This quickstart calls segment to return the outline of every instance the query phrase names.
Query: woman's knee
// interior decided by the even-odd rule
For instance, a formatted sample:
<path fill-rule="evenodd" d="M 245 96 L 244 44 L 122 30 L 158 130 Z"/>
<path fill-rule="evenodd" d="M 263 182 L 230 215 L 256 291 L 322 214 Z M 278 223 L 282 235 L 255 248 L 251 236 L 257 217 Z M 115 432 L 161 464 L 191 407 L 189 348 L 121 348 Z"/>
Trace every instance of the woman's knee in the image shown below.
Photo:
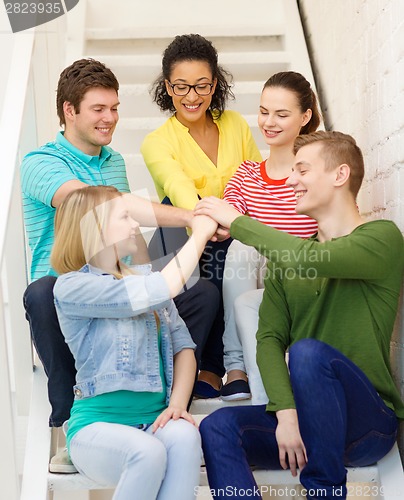
<path fill-rule="evenodd" d="M 234 305 L 237 316 L 241 316 L 244 312 L 250 313 L 252 312 L 258 314 L 259 308 L 262 301 L 263 293 L 263 289 L 255 289 L 243 293 L 236 298 Z"/>
<path fill-rule="evenodd" d="M 201 438 L 198 429 L 191 423 L 183 419 L 177 420 L 170 420 L 160 432 L 165 433 L 161 440 L 165 443 L 166 447 L 174 446 L 178 446 L 190 449 L 197 450 L 201 448 Z"/>
<path fill-rule="evenodd" d="M 139 450 L 139 446 L 135 439 L 133 448 L 127 451 L 127 461 L 129 465 L 133 465 L 136 467 L 140 467 L 146 471 L 155 470 L 156 476 L 160 473 L 163 478 L 167 467 L 167 452 L 165 446 L 157 438 L 152 443 L 148 443 Z"/>

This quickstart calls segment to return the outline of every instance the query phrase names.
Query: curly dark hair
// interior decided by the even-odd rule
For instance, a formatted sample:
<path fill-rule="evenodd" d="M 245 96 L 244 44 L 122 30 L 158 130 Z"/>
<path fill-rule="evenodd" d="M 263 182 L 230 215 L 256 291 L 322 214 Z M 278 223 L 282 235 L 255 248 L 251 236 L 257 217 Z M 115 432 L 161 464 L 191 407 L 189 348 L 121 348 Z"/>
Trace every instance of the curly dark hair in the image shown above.
<path fill-rule="evenodd" d="M 316 96 L 313 91 L 310 84 L 302 74 L 291 71 L 287 71 L 285 72 L 280 72 L 273 75 L 265 82 L 263 89 L 270 87 L 280 87 L 288 90 L 294 93 L 298 100 L 300 108 L 303 113 L 309 109 L 312 109 L 312 116 L 308 123 L 301 129 L 300 134 L 308 134 L 316 131 L 321 121 L 321 117 Z"/>
<path fill-rule="evenodd" d="M 218 56 L 217 51 L 211 42 L 198 34 L 177 35 L 164 51 L 162 61 L 162 72 L 151 86 L 150 93 L 153 99 L 162 111 L 176 112 L 171 98 L 166 89 L 165 80 L 170 80 L 171 73 L 175 64 L 184 61 L 203 61 L 208 63 L 212 73 L 212 78 L 217 80 L 216 88 L 212 98 L 210 109 L 214 113 L 215 117 L 219 117 L 225 109 L 226 103 L 229 98 L 234 100 L 234 95 L 231 90 L 231 86 L 233 78 L 231 74 L 218 64 Z"/>
<path fill-rule="evenodd" d="M 86 59 L 81 59 L 76 61 L 62 71 L 59 78 L 56 99 L 57 114 L 61 125 L 66 125 L 63 107 L 64 102 L 70 102 L 74 107 L 76 113 L 80 113 L 80 104 L 83 99 L 85 94 L 89 89 L 100 87 L 110 89 L 114 89 L 118 94 L 119 86 L 117 79 L 110 69 L 100 62 L 90 58 Z"/>

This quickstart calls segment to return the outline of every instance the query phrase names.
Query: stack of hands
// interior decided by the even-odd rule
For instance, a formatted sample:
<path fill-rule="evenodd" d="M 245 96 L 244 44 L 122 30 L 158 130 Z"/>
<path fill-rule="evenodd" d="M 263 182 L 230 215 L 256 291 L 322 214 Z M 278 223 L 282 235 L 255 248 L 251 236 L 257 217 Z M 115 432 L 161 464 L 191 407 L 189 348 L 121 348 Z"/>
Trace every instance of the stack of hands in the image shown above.
<path fill-rule="evenodd" d="M 234 220 L 242 215 L 234 208 L 225 201 L 214 196 L 210 196 L 202 199 L 196 206 L 194 210 L 194 217 L 192 223 L 192 229 L 196 231 L 196 227 L 199 227 L 201 216 L 208 216 L 216 225 L 215 231 L 212 236 L 212 241 L 222 241 L 230 237 L 230 226 Z"/>

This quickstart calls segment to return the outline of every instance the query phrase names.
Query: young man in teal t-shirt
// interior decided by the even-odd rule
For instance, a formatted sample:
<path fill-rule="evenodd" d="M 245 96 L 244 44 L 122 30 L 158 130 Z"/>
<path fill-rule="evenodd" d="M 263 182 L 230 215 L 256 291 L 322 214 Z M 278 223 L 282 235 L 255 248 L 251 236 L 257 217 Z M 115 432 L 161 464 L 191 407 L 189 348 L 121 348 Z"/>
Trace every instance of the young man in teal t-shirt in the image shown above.
<path fill-rule="evenodd" d="M 50 264 L 50 254 L 54 238 L 53 226 L 55 211 L 71 191 L 90 185 L 112 185 L 122 192 L 129 193 L 129 188 L 124 160 L 120 154 L 108 146 L 111 141 L 119 118 L 118 113 L 119 100 L 118 96 L 119 84 L 114 74 L 103 63 L 90 59 L 82 59 L 73 63 L 61 73 L 58 84 L 56 102 L 58 115 L 63 131 L 58 133 L 55 141 L 47 144 L 27 155 L 21 164 L 21 180 L 25 226 L 32 255 L 31 282 L 24 295 L 24 303 L 34 345 L 48 377 L 48 395 L 52 410 L 49 421 L 50 426 L 59 427 L 69 418 L 74 395 L 73 390 L 76 372 L 73 358 L 61 333 L 53 301 L 53 287 L 57 276 Z M 198 347 L 197 359 L 210 331 L 219 303 L 219 295 L 214 286 L 200 279 L 195 285 L 175 299 L 176 305 Z M 193 215 L 191 211 L 150 202 L 145 199 L 128 194 L 127 202 L 131 204 L 131 215 L 143 226 L 168 226 L 191 227 Z M 52 459 L 50 466 L 51 472 L 76 472 L 65 453 L 64 457 Z"/>

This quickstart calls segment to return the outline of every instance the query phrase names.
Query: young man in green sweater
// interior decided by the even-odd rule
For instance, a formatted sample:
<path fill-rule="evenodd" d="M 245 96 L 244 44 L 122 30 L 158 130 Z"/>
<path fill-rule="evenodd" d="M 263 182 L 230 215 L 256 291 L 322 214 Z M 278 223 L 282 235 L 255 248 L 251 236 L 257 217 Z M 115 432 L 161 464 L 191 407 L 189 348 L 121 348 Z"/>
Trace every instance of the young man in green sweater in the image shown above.
<path fill-rule="evenodd" d="M 249 489 L 252 497 L 261 498 L 249 466 L 270 469 L 290 468 L 293 476 L 300 469 L 300 480 L 310 498 L 346 497 L 346 466 L 365 466 L 376 462 L 390 450 L 395 441 L 399 419 L 404 419 L 404 406 L 392 377 L 389 356 L 390 340 L 396 315 L 404 267 L 404 242 L 401 232 L 393 222 L 385 220 L 365 222 L 358 213 L 356 197 L 364 175 L 363 156 L 353 138 L 338 132 L 318 132 L 295 139 L 295 165 L 287 183 L 295 189 L 297 204 L 296 211 L 318 220 L 318 234 L 306 241 L 271 228 L 240 214 L 222 200 L 211 197 L 201 201 L 195 213 L 208 214 L 224 227 L 229 227 L 232 237 L 254 247 L 269 259 L 265 290 L 259 312 L 259 325 L 257 335 L 257 361 L 269 401 L 267 405 L 223 408 L 202 421 L 201 431 L 210 487 L 216 498 L 239 498 Z M 289 348 L 289 365 L 285 361 L 285 353 Z"/>

